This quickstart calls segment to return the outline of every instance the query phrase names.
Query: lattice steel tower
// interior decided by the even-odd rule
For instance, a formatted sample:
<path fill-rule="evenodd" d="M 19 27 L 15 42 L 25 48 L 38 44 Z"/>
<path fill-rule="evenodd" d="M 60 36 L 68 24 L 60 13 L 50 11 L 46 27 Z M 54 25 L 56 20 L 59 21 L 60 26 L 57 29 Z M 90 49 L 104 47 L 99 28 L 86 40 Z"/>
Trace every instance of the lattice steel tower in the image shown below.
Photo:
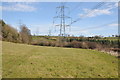
<path fill-rule="evenodd" d="M 56 26 L 54 27 L 59 26 L 59 33 L 60 31 L 59 36 L 63 36 L 66 37 L 67 36 L 66 32 L 66 28 L 69 27 L 70 29 L 70 25 L 66 24 L 67 22 L 66 18 L 67 19 L 69 19 L 71 24 L 72 20 L 72 18 L 68 16 L 65 15 L 65 10 L 70 8 L 64 6 L 66 5 L 62 2 L 61 1 L 61 6 L 57 7 L 56 8 L 57 11 L 56 12 L 57 16 L 54 17 L 53 24 Z M 60 21 L 58 24 L 55 24 L 55 21 L 56 19 Z"/>

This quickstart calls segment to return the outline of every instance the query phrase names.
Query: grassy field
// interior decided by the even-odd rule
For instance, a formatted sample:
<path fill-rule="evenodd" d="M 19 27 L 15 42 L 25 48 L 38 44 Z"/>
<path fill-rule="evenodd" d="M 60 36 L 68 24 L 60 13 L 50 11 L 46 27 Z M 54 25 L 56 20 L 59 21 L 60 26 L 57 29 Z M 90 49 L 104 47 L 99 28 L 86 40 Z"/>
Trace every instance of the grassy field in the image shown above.
<path fill-rule="evenodd" d="M 118 75 L 118 59 L 113 56 L 103 53 L 93 50 L 79 49 L 67 48 L 49 47 L 33 46 L 31 45 L 19 44 L 7 42 L 3 42 L 3 54 L 2 58 L 3 60 L 2 64 L 3 70 L 3 78 L 43 78 L 73 78 L 77 77 L 82 78 L 106 78 L 117 77 Z"/>

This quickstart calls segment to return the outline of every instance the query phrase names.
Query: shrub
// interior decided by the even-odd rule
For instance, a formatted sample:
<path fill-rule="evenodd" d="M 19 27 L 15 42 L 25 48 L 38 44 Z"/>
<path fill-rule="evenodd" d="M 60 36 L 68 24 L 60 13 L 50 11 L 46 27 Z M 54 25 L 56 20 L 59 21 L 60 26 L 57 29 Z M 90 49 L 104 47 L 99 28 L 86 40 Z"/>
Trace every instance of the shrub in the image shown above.
<path fill-rule="evenodd" d="M 87 43 L 86 42 L 82 42 L 82 48 L 84 49 L 88 49 L 89 48 Z"/>
<path fill-rule="evenodd" d="M 30 44 L 31 43 L 31 39 L 32 39 L 30 31 L 25 25 L 21 25 L 20 32 L 20 36 L 22 40 L 23 44 L 24 43 Z"/>
<path fill-rule="evenodd" d="M 70 44 L 71 47 L 76 48 L 82 48 L 82 43 L 77 41 L 72 41 Z"/>
<path fill-rule="evenodd" d="M 2 25 L 2 31 L 1 29 L 2 34 L 1 32 L 3 40 L 13 42 L 20 42 L 18 41 L 19 39 L 19 34 L 16 29 L 15 29 L 12 27 L 8 25 L 4 25 L 3 27 Z"/>
<path fill-rule="evenodd" d="M 67 47 L 71 48 L 72 47 L 71 42 L 65 42 L 64 45 L 64 47 Z"/>
<path fill-rule="evenodd" d="M 95 42 L 87 42 L 88 48 L 91 49 L 96 49 L 97 47 L 97 43 Z"/>

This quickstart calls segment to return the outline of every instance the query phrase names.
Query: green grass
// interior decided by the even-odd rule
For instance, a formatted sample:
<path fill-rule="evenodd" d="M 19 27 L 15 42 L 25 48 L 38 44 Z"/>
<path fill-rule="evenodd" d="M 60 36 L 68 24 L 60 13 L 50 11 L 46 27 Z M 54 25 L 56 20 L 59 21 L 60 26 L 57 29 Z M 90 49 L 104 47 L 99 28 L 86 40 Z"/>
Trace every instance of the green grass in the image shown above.
<path fill-rule="evenodd" d="M 19 44 L 7 42 L 3 42 L 3 54 L 2 58 L 3 58 L 2 66 L 3 72 L 2 74 L 3 78 L 43 78 L 77 78 L 75 77 L 84 78 L 110 78 L 112 77 L 117 78 L 118 76 L 118 59 L 113 56 L 103 53 L 93 50 L 79 49 L 71 48 L 67 48 L 49 47 L 33 46 L 31 45 Z"/>

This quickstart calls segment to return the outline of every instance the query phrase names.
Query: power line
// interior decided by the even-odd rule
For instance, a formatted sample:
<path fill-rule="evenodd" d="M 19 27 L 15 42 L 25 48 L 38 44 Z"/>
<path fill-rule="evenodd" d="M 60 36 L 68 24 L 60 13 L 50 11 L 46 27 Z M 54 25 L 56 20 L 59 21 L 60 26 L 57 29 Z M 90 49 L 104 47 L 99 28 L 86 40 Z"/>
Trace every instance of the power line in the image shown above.
<path fill-rule="evenodd" d="M 57 16 L 55 16 L 53 22 L 54 25 L 56 19 L 59 18 L 60 18 L 60 22 L 61 20 L 60 24 L 55 25 L 55 29 L 57 25 L 58 27 L 59 25 L 60 29 L 59 32 L 60 30 L 60 36 L 62 36 L 62 33 L 64 37 L 65 35 L 65 31 L 67 26 L 65 23 L 65 19 L 68 18 L 70 18 L 70 17 L 64 15 L 64 9 L 69 7 L 65 7 L 65 3 L 61 3 L 61 6 L 57 7 L 57 11 L 56 9 L 57 12 L 55 13 L 59 15 Z M 99 2 L 97 5 L 90 9 L 92 10 L 88 11 L 89 12 L 85 14 L 87 15 L 84 15 L 80 18 L 75 19 L 77 20 L 72 21 L 72 19 L 71 19 L 71 23 L 69 24 L 68 25 L 68 26 L 72 26 L 70 25 L 72 24 L 80 20 L 81 20 L 90 14 L 91 14 L 95 11 L 94 10 L 99 8 L 105 4 L 105 0 L 102 1 L 104 2 Z M 69 14 L 73 12 L 71 11 L 75 9 L 74 8 L 70 11 L 72 12 L 69 12 Z M 79 7 L 81 5 L 77 5 L 75 8 Z M 81 3 L 80 2 L 80 4 L 81 4 Z M 58 11 L 59 11 L 59 12 L 58 13 Z"/>
<path fill-rule="evenodd" d="M 51 29 L 49 28 L 48 36 L 51 36 Z"/>
<path fill-rule="evenodd" d="M 83 20 L 81 19 L 92 13 L 93 11 L 94 13 L 94 10 L 99 8 L 100 7 L 105 4 L 105 2 L 101 2 L 97 4 L 97 5 L 92 8 L 92 10 L 91 10 L 85 15 L 81 16 L 81 18 L 78 18 L 70 23 L 69 25 L 70 25 L 80 20 Z"/>
<path fill-rule="evenodd" d="M 117 22 L 117 21 L 113 21 L 109 23 L 103 24 L 99 26 L 95 26 L 95 27 L 90 27 L 80 30 L 79 31 L 86 31 L 86 30 L 90 30 L 91 29 L 101 28 L 105 26 L 108 26 L 110 24 Z M 78 31 L 78 30 L 77 31 Z"/>
<path fill-rule="evenodd" d="M 20 18 L 18 21 L 18 27 L 16 27 L 17 31 L 19 32 L 20 27 L 23 25 L 22 20 Z"/>

